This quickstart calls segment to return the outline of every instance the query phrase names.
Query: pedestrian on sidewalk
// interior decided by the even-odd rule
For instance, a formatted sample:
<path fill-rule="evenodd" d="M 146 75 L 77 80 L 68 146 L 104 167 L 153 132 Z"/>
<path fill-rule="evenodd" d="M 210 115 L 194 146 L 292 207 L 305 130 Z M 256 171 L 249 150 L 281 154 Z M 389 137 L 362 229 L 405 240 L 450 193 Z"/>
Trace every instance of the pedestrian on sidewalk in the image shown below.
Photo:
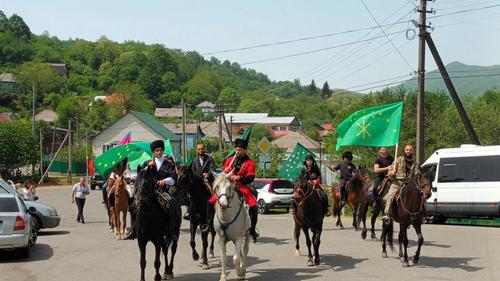
<path fill-rule="evenodd" d="M 74 185 L 72 191 L 72 203 L 76 203 L 78 210 L 77 218 L 77 222 L 81 222 L 83 224 L 85 223 L 83 213 L 84 206 L 85 204 L 86 196 L 90 194 L 90 189 L 88 185 L 87 186 L 85 177 L 81 177 L 80 182 Z"/>

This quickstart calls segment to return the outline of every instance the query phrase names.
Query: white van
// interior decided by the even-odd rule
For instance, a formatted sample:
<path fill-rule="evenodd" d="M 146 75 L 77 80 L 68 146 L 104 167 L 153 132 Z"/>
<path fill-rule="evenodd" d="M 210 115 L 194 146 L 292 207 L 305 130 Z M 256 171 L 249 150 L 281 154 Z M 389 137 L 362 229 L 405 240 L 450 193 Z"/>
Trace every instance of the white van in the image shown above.
<path fill-rule="evenodd" d="M 459 148 L 440 149 L 430 156 L 424 163 L 422 167 L 436 166 L 436 174 L 432 180 L 433 194 L 426 202 L 427 215 L 434 217 L 434 221 L 439 222 L 443 222 L 449 217 L 500 217 L 500 145 L 491 146 L 463 145 Z"/>

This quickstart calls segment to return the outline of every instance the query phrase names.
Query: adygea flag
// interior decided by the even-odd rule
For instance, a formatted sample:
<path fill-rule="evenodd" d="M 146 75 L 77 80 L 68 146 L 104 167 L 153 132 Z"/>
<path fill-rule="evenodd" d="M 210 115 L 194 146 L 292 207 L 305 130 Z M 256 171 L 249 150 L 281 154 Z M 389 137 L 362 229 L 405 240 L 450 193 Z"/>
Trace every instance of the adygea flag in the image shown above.
<path fill-rule="evenodd" d="M 337 138 L 336 147 L 337 152 L 343 146 L 371 146 L 376 147 L 389 146 L 393 146 L 397 144 L 399 139 L 401 121 L 403 109 L 403 101 L 390 104 L 377 106 L 364 109 L 357 111 L 344 120 L 336 129 Z"/>

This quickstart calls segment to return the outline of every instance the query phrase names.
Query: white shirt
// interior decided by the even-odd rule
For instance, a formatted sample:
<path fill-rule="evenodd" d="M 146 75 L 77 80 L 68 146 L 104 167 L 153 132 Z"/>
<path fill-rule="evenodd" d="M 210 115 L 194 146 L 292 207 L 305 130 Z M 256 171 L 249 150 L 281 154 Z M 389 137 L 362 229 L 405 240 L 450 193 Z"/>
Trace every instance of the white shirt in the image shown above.
<path fill-rule="evenodd" d="M 34 201 L 36 196 L 35 191 L 35 189 L 29 190 L 28 188 L 24 187 L 23 190 L 23 194 L 25 198 L 31 201 Z"/>
<path fill-rule="evenodd" d="M 159 158 L 155 157 L 155 162 L 157 171 L 159 171 L 164 160 L 165 160 L 165 156 L 163 156 Z"/>
<path fill-rule="evenodd" d="M 200 163 L 201 168 L 202 167 L 204 163 L 203 160 L 203 156 L 199 156 L 198 158 Z"/>
<path fill-rule="evenodd" d="M 78 198 L 85 199 L 85 196 L 90 193 L 90 189 L 88 185 L 80 185 L 80 183 L 78 183 L 74 185 L 72 191 L 75 192 L 75 197 Z"/>

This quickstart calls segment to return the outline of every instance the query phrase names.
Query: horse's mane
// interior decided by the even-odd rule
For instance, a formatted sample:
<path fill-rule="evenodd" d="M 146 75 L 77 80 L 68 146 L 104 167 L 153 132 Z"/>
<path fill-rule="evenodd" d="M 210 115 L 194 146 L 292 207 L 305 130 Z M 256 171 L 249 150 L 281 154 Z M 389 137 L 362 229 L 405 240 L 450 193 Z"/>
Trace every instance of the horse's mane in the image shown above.
<path fill-rule="evenodd" d="M 222 173 L 218 174 L 213 183 L 213 187 L 218 186 L 223 182 L 229 181 L 229 180 L 226 175 L 225 173 Z"/>

